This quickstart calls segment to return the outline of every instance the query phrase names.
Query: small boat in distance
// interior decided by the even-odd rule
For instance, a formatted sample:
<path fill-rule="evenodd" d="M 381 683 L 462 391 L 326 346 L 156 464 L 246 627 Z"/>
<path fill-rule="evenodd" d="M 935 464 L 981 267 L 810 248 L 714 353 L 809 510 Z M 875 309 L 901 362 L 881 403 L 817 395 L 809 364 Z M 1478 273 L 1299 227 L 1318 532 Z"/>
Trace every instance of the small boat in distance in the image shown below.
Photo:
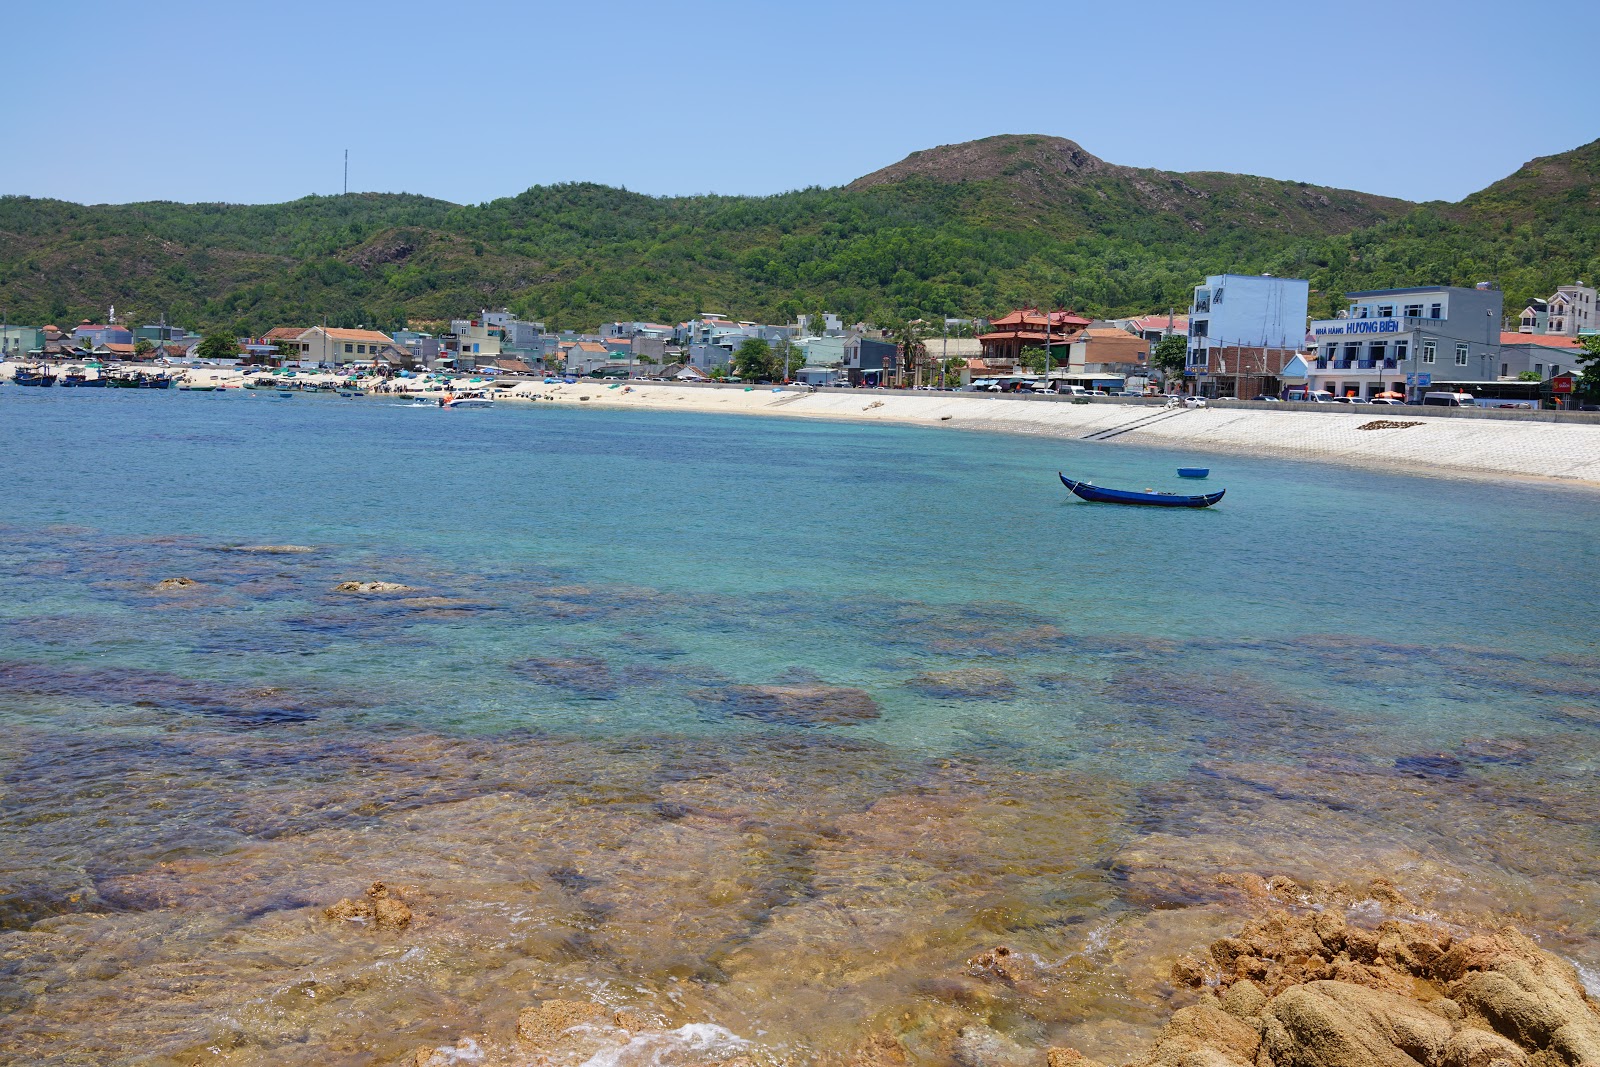
<path fill-rule="evenodd" d="M 1101 488 L 1086 482 L 1070 479 L 1063 473 L 1058 472 L 1061 482 L 1077 496 L 1085 501 L 1146 506 L 1193 508 L 1204 508 L 1212 506 L 1223 498 L 1225 490 L 1203 495 L 1182 495 L 1151 490 L 1131 491 Z"/>
<path fill-rule="evenodd" d="M 1178 476 L 1186 478 L 1206 478 L 1209 474 L 1209 468 L 1204 468 L 1184 467 L 1177 470 Z"/>

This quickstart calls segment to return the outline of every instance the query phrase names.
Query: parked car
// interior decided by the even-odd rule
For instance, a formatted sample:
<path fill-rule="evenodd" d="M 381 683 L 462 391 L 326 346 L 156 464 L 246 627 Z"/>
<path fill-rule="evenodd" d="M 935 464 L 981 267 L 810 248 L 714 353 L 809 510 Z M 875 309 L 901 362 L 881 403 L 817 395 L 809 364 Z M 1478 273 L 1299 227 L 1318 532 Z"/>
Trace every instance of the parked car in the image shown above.
<path fill-rule="evenodd" d="M 1207 402 L 1206 398 L 1197 396 L 1190 396 L 1183 399 L 1184 406 L 1191 408 L 1203 408 L 1207 406 Z"/>
<path fill-rule="evenodd" d="M 1222 396 L 1222 397 L 1213 398 L 1220 401 L 1238 401 L 1240 398 L 1233 396 Z"/>
<path fill-rule="evenodd" d="M 1252 397 L 1253 401 L 1266 402 L 1281 402 L 1281 398 L 1275 395 L 1263 394 Z"/>
<path fill-rule="evenodd" d="M 1403 406 L 1404 401 L 1397 399 L 1380 397 L 1371 399 L 1369 403 L 1376 405 L 1382 405 Z"/>

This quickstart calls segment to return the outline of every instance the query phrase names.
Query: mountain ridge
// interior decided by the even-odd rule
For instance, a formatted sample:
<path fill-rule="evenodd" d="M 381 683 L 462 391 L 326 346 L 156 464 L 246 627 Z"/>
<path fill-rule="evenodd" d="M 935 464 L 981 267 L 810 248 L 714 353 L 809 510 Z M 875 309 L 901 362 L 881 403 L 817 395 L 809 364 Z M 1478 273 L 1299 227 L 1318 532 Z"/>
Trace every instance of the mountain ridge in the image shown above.
<path fill-rule="evenodd" d="M 132 314 L 258 333 L 273 325 L 315 320 L 349 325 L 444 319 L 499 304 L 557 326 L 583 327 L 614 318 L 683 318 L 709 306 L 750 318 L 777 318 L 824 308 L 860 318 L 992 313 L 1024 303 L 1053 303 L 1098 315 L 1183 305 L 1192 284 L 1207 272 L 1268 270 L 1310 278 L 1329 300 L 1347 288 L 1501 277 L 1511 303 L 1578 276 L 1598 276 L 1593 204 L 1600 188 L 1600 141 L 1535 161 L 1456 204 L 1424 204 L 1299 182 L 1222 172 L 1172 172 L 1108 163 L 1068 139 L 1034 135 L 999 136 L 923 150 L 840 187 L 803 189 L 767 196 L 652 196 L 590 183 L 539 186 L 482 205 L 459 205 L 415 194 L 359 193 L 265 205 L 145 203 L 87 206 L 30 197 L 0 197 L 0 300 L 14 319 L 77 321 L 112 303 Z"/>

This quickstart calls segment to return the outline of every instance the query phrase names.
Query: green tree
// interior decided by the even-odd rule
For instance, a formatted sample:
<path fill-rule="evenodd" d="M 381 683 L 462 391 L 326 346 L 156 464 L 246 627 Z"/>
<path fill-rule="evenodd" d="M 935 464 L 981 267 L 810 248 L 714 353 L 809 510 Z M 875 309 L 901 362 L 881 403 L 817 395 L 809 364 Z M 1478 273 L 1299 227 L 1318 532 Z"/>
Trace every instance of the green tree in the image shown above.
<path fill-rule="evenodd" d="M 239 346 L 235 337 L 225 333 L 211 333 L 204 337 L 196 349 L 196 354 L 200 359 L 211 360 L 225 360 L 238 358 Z"/>
<path fill-rule="evenodd" d="M 767 341 L 757 338 L 747 338 L 734 353 L 733 366 L 736 374 L 745 380 L 754 380 L 773 376 L 773 354 L 771 346 Z"/>
<path fill-rule="evenodd" d="M 139 338 L 134 345 L 134 352 L 136 356 L 141 357 L 146 355 L 153 351 L 155 347 L 154 343 L 147 338 Z"/>
<path fill-rule="evenodd" d="M 786 338 L 777 347 L 774 353 L 774 366 L 783 379 L 791 379 L 796 372 L 805 365 L 806 358 L 804 349 Z"/>
<path fill-rule="evenodd" d="M 1046 350 L 1040 346 L 1029 346 L 1022 349 L 1020 355 L 1020 362 L 1027 369 L 1037 374 L 1045 371 L 1046 359 Z"/>
<path fill-rule="evenodd" d="M 1575 356 L 1582 368 L 1579 383 L 1580 390 L 1587 398 L 1600 398 L 1600 335 L 1588 335 L 1578 339 L 1581 346 L 1586 350 L 1586 354 Z"/>
<path fill-rule="evenodd" d="M 1533 371 L 1522 371 L 1517 376 L 1517 380 L 1525 382 L 1538 382 L 1543 380 L 1541 375 L 1537 372 Z"/>
<path fill-rule="evenodd" d="M 1151 366 L 1161 371 L 1165 382 L 1182 376 L 1186 364 L 1187 356 L 1187 338 L 1182 335 L 1174 334 L 1163 337 L 1156 345 L 1150 360 Z"/>
<path fill-rule="evenodd" d="M 893 323 L 889 328 L 890 335 L 896 342 L 898 349 L 897 371 L 896 378 L 898 384 L 906 385 L 908 376 L 914 376 L 916 380 L 911 384 L 920 384 L 921 370 L 927 361 L 928 353 L 925 341 L 926 336 L 925 323 L 918 319 Z"/>

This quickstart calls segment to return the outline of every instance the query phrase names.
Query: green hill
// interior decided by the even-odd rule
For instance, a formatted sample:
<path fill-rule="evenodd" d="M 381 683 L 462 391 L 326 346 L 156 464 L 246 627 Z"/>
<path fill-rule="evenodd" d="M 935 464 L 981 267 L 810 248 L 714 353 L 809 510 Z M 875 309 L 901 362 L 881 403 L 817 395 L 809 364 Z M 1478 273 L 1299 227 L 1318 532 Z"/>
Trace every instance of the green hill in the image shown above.
<path fill-rule="evenodd" d="M 995 313 L 1021 303 L 1052 303 L 1099 315 L 1185 306 L 1191 285 L 1206 272 L 1263 270 L 1308 277 L 1324 302 L 1348 288 L 1496 278 L 1507 288 L 1507 305 L 1578 277 L 1596 278 L 1596 173 L 1600 142 L 1532 164 L 1457 205 L 1423 205 L 1290 181 L 1220 173 L 1173 173 L 1112 165 L 1059 137 L 1003 136 L 923 151 L 839 189 L 810 188 L 767 197 L 652 197 L 591 184 L 543 186 L 480 207 L 401 194 L 354 194 L 259 206 L 157 203 L 87 206 L 21 197 L 0 197 L 0 304 L 13 321 L 62 323 L 101 316 L 109 303 L 129 318 L 258 332 L 279 324 L 399 325 L 503 305 L 556 327 L 587 327 L 614 318 L 681 319 L 703 309 L 768 320 L 826 308 L 854 317 Z"/>

